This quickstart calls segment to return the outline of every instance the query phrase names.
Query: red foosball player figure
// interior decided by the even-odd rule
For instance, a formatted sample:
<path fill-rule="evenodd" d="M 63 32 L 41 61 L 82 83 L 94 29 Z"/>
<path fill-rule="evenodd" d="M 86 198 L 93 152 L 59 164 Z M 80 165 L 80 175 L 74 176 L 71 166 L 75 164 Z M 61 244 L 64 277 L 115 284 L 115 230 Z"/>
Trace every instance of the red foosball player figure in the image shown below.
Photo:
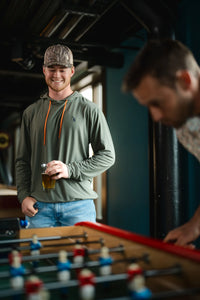
<path fill-rule="evenodd" d="M 79 283 L 80 287 L 79 288 L 80 296 L 81 300 L 93 300 L 95 297 L 95 277 L 93 272 L 88 269 L 82 269 L 79 274 L 78 279 L 79 279 Z"/>
<path fill-rule="evenodd" d="M 128 279 L 128 283 L 131 282 L 132 279 L 137 275 L 139 275 L 143 273 L 143 271 L 141 267 L 140 268 L 139 264 L 135 263 L 133 263 L 129 265 L 127 271 Z"/>
<path fill-rule="evenodd" d="M 145 285 L 145 279 L 143 275 L 143 272 L 141 268 L 138 264 L 134 263 L 128 267 L 127 275 L 128 273 L 128 287 L 131 298 L 132 299 L 149 299 L 152 297 L 152 293 L 151 292 Z"/>
<path fill-rule="evenodd" d="M 22 289 L 24 286 L 24 279 L 25 269 L 22 264 L 22 255 L 17 250 L 13 250 L 9 255 L 10 271 L 11 278 L 10 283 L 11 281 L 11 287 L 16 290 L 18 289 Z"/>
<path fill-rule="evenodd" d="M 37 276 L 33 275 L 31 275 L 25 283 L 26 299 L 29 300 L 46 300 L 50 299 L 49 294 L 46 290 L 43 289 L 43 283 Z"/>
<path fill-rule="evenodd" d="M 74 263 L 78 263 L 82 264 L 84 263 L 84 259 L 86 255 L 86 249 L 81 244 L 77 243 L 75 246 L 74 250 L 73 251 L 73 261 Z"/>

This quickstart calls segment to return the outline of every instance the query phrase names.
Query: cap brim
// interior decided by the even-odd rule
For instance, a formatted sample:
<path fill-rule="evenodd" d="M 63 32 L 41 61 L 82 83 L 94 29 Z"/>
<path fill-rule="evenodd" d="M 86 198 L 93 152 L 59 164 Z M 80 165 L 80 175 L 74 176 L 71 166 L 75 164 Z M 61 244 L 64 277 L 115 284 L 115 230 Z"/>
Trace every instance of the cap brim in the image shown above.
<path fill-rule="evenodd" d="M 47 67 L 58 66 L 62 66 L 68 68 L 70 68 L 74 65 L 72 64 L 66 64 L 68 65 L 56 62 L 52 62 L 47 64 L 44 63 L 44 66 Z"/>

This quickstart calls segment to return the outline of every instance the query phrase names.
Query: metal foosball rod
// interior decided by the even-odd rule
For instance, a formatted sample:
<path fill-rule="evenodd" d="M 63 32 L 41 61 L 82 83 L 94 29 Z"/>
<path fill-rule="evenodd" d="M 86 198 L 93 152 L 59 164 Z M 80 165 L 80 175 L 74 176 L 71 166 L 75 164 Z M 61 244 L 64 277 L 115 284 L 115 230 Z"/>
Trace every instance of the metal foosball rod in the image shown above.
<path fill-rule="evenodd" d="M 19 255 L 21 256 L 21 262 L 32 262 L 47 259 L 49 260 L 50 258 L 57 259 L 59 258 L 59 253 L 42 254 L 36 255 L 22 256 L 19 251 Z M 25 275 L 31 274 L 32 270 L 37 273 L 48 272 L 56 271 L 57 269 L 55 265 L 51 266 L 38 267 L 34 267 L 31 271 L 25 270 Z M 87 263 L 83 261 L 83 263 L 76 264 L 75 263 L 73 268 L 76 269 L 83 268 L 85 264 L 93 266 L 100 265 L 100 264 L 101 263 L 92 261 Z M 120 245 L 119 247 L 115 247 L 108 249 L 111 252 L 123 252 L 124 248 Z M 9 277 L 10 273 L 8 270 L 0 272 L 0 279 Z M 7 259 L 1 259 L 0 263 L 2 264 L 6 264 L 10 262 L 10 258 L 5 258 Z M 141 257 L 138 258 L 134 257 L 131 259 L 126 259 L 126 261 L 133 261 L 140 260 L 143 258 Z M 71 252 L 67 252 L 67 256 L 69 257 L 73 257 L 75 253 Z M 88 254 L 93 254 L 92 251 L 88 251 L 87 255 Z M 119 260 L 120 263 L 123 260 Z M 146 260 L 146 256 L 145 254 L 145 258 Z M 100 251 L 99 249 L 98 254 Z M 96 250 L 95 253 L 96 255 Z M 10 254 L 11 255 L 12 251 Z"/>
<path fill-rule="evenodd" d="M 177 264 L 172 267 L 168 268 L 157 269 L 151 270 L 144 270 L 143 273 L 146 278 L 149 277 L 159 276 L 168 275 L 177 275 L 181 274 L 182 270 L 181 265 Z"/>
<path fill-rule="evenodd" d="M 22 257 L 23 262 L 25 262 L 33 260 L 38 260 L 49 259 L 58 258 L 58 253 L 48 253 L 48 254 L 30 255 L 26 255 Z M 109 248 L 109 251 L 110 253 L 115 252 L 123 253 L 124 251 L 124 247 L 123 245 L 119 245 L 119 246 Z M 98 254 L 100 251 L 100 249 L 88 249 L 87 252 L 88 255 Z M 9 262 L 8 258 L 4 258 L 0 259 L 0 264 L 6 264 Z M 68 252 L 68 256 L 71 257 L 73 257 L 73 252 Z M 144 259 L 148 257 L 145 254 Z"/>
<path fill-rule="evenodd" d="M 186 289 L 181 289 L 170 291 L 158 292 L 152 295 L 149 299 L 154 300 L 159 299 L 157 300 L 164 299 L 170 299 L 176 297 L 178 297 L 180 300 L 180 297 L 191 296 L 195 296 L 200 294 L 200 288 L 184 288 Z M 135 297 L 121 296 L 123 297 L 106 298 L 98 299 L 101 300 L 134 300 L 139 299 Z"/>
<path fill-rule="evenodd" d="M 109 266 L 119 262 L 121 263 L 123 261 L 122 259 L 118 260 L 113 260 L 110 256 L 110 260 L 108 262 L 108 252 L 109 252 L 107 247 L 102 247 L 100 256 L 98 261 L 94 261 L 84 262 L 82 264 L 78 263 L 73 264 L 68 260 L 68 256 L 66 251 L 62 250 L 59 253 L 59 258 L 57 264 L 50 266 L 39 267 L 29 270 L 25 269 L 22 263 L 22 257 L 21 253 L 17 251 L 13 251 L 9 256 L 10 267 L 9 271 L 5 271 L 0 273 L 0 278 L 11 277 L 14 281 L 17 275 L 23 280 L 24 275 L 30 275 L 34 272 L 36 274 L 43 273 L 56 272 L 61 271 L 68 270 L 68 274 L 72 269 L 77 270 L 82 270 L 89 267 L 89 268 L 94 267 L 99 267 L 100 274 L 102 275 L 100 280 L 104 279 L 106 274 L 107 282 L 110 274 L 113 280 L 113 275 L 111 275 L 111 269 L 106 271 L 102 272 L 102 267 L 105 268 L 106 264 Z M 130 282 L 138 275 L 144 277 L 157 276 L 164 275 L 181 274 L 181 267 L 178 265 L 168 268 L 158 270 L 154 270 L 144 271 L 139 265 L 134 262 L 129 265 L 126 275 L 126 279 Z M 106 261 L 102 260 L 104 256 Z M 135 257 L 131 259 L 135 261 Z M 120 274 L 120 279 L 122 275 L 124 275 Z M 22 288 L 22 284 L 20 287 Z"/>
<path fill-rule="evenodd" d="M 99 240 L 85 241 L 78 241 L 70 243 L 66 243 L 52 244 L 46 244 L 42 246 L 42 248 L 49 247 L 55 247 L 68 246 L 72 246 L 78 243 L 78 244 L 82 245 L 97 244 L 103 245 L 104 243 L 104 241 L 101 237 Z M 24 250 L 29 250 L 30 248 L 31 247 L 26 247 L 26 249 L 21 249 Z"/>
<path fill-rule="evenodd" d="M 22 246 L 8 247 L 0 249 L 0 253 L 6 253 L 12 251 L 13 249 L 14 248 L 20 251 L 28 250 L 32 249 L 31 248 L 30 244 L 29 246 Z M 77 241 L 75 242 L 67 243 L 51 244 L 46 244 L 41 247 L 42 248 L 57 247 L 66 246 L 64 247 L 71 246 L 76 245 Z M 92 241 L 79 241 L 79 244 L 85 245 L 92 244 L 99 244 L 103 245 L 104 243 L 103 239 L 98 239 L 100 240 Z"/>
<path fill-rule="evenodd" d="M 133 297 L 136 293 L 140 293 L 138 295 L 145 293 L 149 299 L 152 294 L 150 290 L 145 286 L 145 273 L 138 264 L 134 263 L 130 264 L 128 268 L 126 273 L 118 274 L 111 274 L 100 276 L 95 276 L 93 272 L 89 269 L 87 269 L 86 263 L 76 266 L 79 270 L 77 274 L 77 280 L 70 280 L 70 271 L 72 268 L 72 264 L 67 262 L 67 252 L 62 250 L 59 253 L 59 263 L 55 267 L 55 271 L 57 271 L 57 275 L 60 274 L 62 281 L 63 275 L 61 273 L 68 271 L 69 275 L 68 279 L 63 281 L 54 282 L 46 283 L 44 287 L 46 291 L 57 289 L 65 289 L 75 285 L 79 285 L 80 293 L 84 296 L 86 285 L 91 284 L 91 292 L 93 296 L 95 294 L 95 290 L 94 286 L 97 284 L 109 284 L 109 282 L 120 281 L 126 281 L 129 291 Z M 19 298 L 21 293 L 23 294 L 24 290 L 24 286 L 23 284 L 25 275 L 31 275 L 31 277 L 36 277 L 38 276 L 32 276 L 30 272 L 26 272 L 22 264 L 22 255 L 18 251 L 14 251 L 9 255 L 10 265 L 10 272 L 12 288 L 10 293 L 9 290 L 0 291 L 0 298 L 4 298 L 8 296 L 12 296 L 13 290 L 15 291 L 15 298 L 17 297 L 16 292 L 19 293 Z M 176 272 L 180 273 L 180 266 L 173 266 L 171 269 L 151 270 L 148 275 L 156 276 L 157 275 L 169 275 L 171 271 L 173 275 Z M 25 289 L 27 293 L 26 287 L 29 286 L 29 291 L 32 285 L 37 285 L 37 278 L 35 283 L 28 279 L 25 282 Z M 105 258 L 108 258 L 108 247 L 102 247 L 101 255 L 98 257 L 101 258 L 103 254 Z M 139 283 L 137 290 L 135 290 L 135 282 Z M 46 268 L 43 268 L 43 271 L 50 272 L 50 270 Z M 38 284 L 41 285 L 41 280 L 38 278 Z M 98 265 L 101 269 L 101 267 L 100 260 Z M 67 269 L 62 269 L 65 265 Z M 19 286 L 19 279 L 16 278 L 21 278 Z M 134 297 L 130 298 L 134 300 Z M 141 282 L 142 284 L 142 290 L 141 287 Z M 80 299 L 85 299 L 84 297 Z M 93 297 L 89 299 L 94 299 Z M 62 263 L 62 266 L 59 264 Z M 17 280 L 16 282 L 15 277 Z"/>
<path fill-rule="evenodd" d="M 74 287 L 78 286 L 79 284 L 78 280 L 76 279 L 72 280 L 68 280 L 70 281 L 64 283 L 60 282 L 53 282 L 45 283 L 44 285 L 45 289 L 49 290 L 53 290 L 62 288 L 67 287 L 67 288 Z M 125 273 L 121 273 L 123 274 L 114 274 L 106 276 L 99 276 L 95 277 L 95 283 L 97 284 L 105 282 L 109 282 L 126 280 L 127 278 L 127 274 Z M 19 295 L 20 295 L 24 294 L 25 290 L 23 289 L 21 289 L 17 291 L 16 290 L 14 291 L 10 289 L 5 290 L 1 291 L 0 292 L 0 298 L 11 296 L 15 295 L 15 293 Z"/>
<path fill-rule="evenodd" d="M 152 295 L 149 299 L 166 299 L 174 297 L 186 296 L 195 295 L 200 293 L 200 288 L 184 288 L 186 289 L 170 290 L 171 291 L 158 292 Z M 79 286 L 79 282 L 78 279 L 74 279 L 64 283 L 62 282 L 52 282 L 46 283 L 44 284 L 44 288 L 49 291 L 64 288 L 68 288 L 75 287 Z M 94 280 L 95 280 L 95 284 L 107 283 L 109 282 L 118 281 L 122 281 L 127 280 L 127 276 L 126 272 L 121 274 L 114 274 L 106 276 L 96 276 Z M 17 290 L 8 289 L 0 291 L 0 298 L 3 299 L 6 297 L 8 297 L 16 295 L 22 295 L 26 292 L 24 288 L 23 289 Z M 131 297 L 116 297 L 112 298 L 109 298 L 109 300 L 129 300 L 134 298 L 135 297 L 129 298 Z M 104 298 L 104 299 L 101 300 L 108 300 Z"/>
<path fill-rule="evenodd" d="M 77 235 L 59 236 L 42 237 L 38 237 L 38 240 L 41 241 L 52 241 L 56 240 L 71 239 L 69 238 L 74 239 L 82 238 L 86 239 L 88 238 L 88 234 L 85 232 L 82 234 Z M 32 238 L 22 238 L 24 239 L 19 239 L 1 240 L 0 242 L 0 246 L 5 245 L 13 244 L 24 243 L 31 242 L 32 240 Z"/>
<path fill-rule="evenodd" d="M 159 270 L 154 270 L 144 271 L 145 276 L 147 277 L 161 275 L 179 274 L 181 271 L 179 266 L 176 266 L 168 268 Z M 98 261 L 85 261 L 87 262 L 79 263 L 73 263 L 71 264 L 71 268 L 72 270 L 79 269 L 86 267 L 92 268 L 101 266 L 101 263 Z M 139 257 L 125 258 L 123 259 L 113 260 L 111 264 L 115 264 L 124 262 L 129 263 L 141 261 L 145 261 L 146 259 L 146 255 Z M 34 272 L 38 274 L 41 273 L 55 272 L 57 271 L 57 267 L 56 265 L 53 265 L 49 266 L 45 266 L 34 268 Z M 0 279 L 2 278 L 6 278 L 10 276 L 10 272 L 8 271 L 4 271 L 0 272 Z M 25 269 L 25 275 L 27 275 L 31 274 L 33 270 L 29 270 Z M 39 260 L 37 256 L 35 256 L 35 260 Z M 69 257 L 73 254 L 68 253 L 68 257 Z M 53 258 L 57 258 L 59 254 L 58 254 Z M 49 256 L 45 256 L 45 258 L 49 258 Z"/>

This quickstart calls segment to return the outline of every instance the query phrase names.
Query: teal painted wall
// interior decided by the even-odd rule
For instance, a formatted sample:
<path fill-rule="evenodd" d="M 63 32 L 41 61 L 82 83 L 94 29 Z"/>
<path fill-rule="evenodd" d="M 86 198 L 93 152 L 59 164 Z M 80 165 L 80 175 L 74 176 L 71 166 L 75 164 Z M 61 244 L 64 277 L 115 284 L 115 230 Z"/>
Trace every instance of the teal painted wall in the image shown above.
<path fill-rule="evenodd" d="M 108 224 L 120 228 L 145 235 L 149 235 L 149 197 L 148 152 L 148 113 L 146 109 L 138 104 L 131 95 L 125 94 L 121 91 L 122 80 L 132 61 L 136 52 L 132 50 L 124 50 L 125 61 L 123 69 L 106 69 L 106 101 L 107 105 L 106 110 L 107 119 L 111 130 L 116 152 L 116 163 L 108 172 Z M 141 45 L 141 41 L 135 41 L 139 44 Z"/>

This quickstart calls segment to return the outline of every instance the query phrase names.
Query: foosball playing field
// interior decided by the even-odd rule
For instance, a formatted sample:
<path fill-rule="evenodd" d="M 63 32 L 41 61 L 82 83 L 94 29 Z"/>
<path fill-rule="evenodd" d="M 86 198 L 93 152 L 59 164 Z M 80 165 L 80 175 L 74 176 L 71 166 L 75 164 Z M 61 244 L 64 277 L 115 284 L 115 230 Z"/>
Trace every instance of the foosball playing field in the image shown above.
<path fill-rule="evenodd" d="M 85 300 L 104 299 L 126 300 L 131 299 L 200 299 L 200 253 L 196 250 L 192 250 L 168 244 L 112 227 L 97 223 L 83 222 L 70 227 L 41 228 L 37 229 L 20 229 L 18 237 L 0 241 L 0 299 L 12 299 L 17 300 L 26 299 L 30 300 L 63 299 Z"/>

